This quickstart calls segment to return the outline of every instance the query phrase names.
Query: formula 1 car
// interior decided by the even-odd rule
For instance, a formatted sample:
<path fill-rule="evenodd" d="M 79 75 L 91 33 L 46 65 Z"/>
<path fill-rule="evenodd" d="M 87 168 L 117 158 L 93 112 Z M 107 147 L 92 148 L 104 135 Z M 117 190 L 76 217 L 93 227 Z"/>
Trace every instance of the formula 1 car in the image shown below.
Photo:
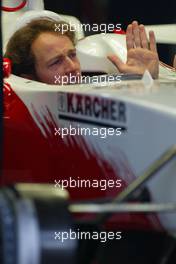
<path fill-rule="evenodd" d="M 153 232 L 167 233 L 167 239 L 163 240 L 163 254 L 159 254 L 159 249 L 156 249 L 154 256 L 145 252 L 141 253 L 132 249 L 140 255 L 138 259 L 131 257 L 131 263 L 175 263 L 175 244 L 174 233 L 176 229 L 176 195 L 175 191 L 176 181 L 175 173 L 176 167 L 175 155 L 176 151 L 175 141 L 176 127 L 176 103 L 175 99 L 176 83 L 176 75 L 175 70 L 162 64 L 160 66 L 160 79 L 154 81 L 147 71 L 144 76 L 119 74 L 112 64 L 106 58 L 108 52 L 117 53 L 125 62 L 126 58 L 125 34 L 102 34 L 90 36 L 82 39 L 83 31 L 77 45 L 77 51 L 83 72 L 87 75 L 98 76 L 89 78 L 85 83 L 72 85 L 48 85 L 16 76 L 10 73 L 10 64 L 9 60 L 4 60 L 4 114 L 3 118 L 4 126 L 3 163 L 1 182 L 2 189 L 1 198 L 3 202 L 0 208 L 3 212 L 5 197 L 9 201 L 14 197 L 13 206 L 19 203 L 18 197 L 25 198 L 21 193 L 27 193 L 27 197 L 34 193 L 33 188 L 37 192 L 47 183 L 51 183 L 56 193 L 60 189 L 66 190 L 69 196 L 70 210 L 78 223 L 88 221 L 92 223 L 96 213 L 101 214 L 98 223 L 103 221 L 106 230 L 123 230 L 125 234 L 133 231 L 137 232 L 142 230 L 146 234 Z M 54 16 L 60 19 L 60 15 L 47 11 L 27 11 L 23 16 L 20 12 L 14 31 L 35 16 Z M 97 263 L 114 263 L 114 244 L 110 247 L 100 248 Z M 58 259 L 64 263 L 72 263 L 73 260 L 59 251 L 63 258 L 56 258 L 56 253 L 51 253 L 36 262 L 31 259 L 31 263 L 57 263 Z M 7 16 L 3 25 L 4 37 L 4 45 L 11 33 L 5 33 L 8 20 Z M 36 9 L 44 9 L 42 1 L 29 1 L 33 7 L 40 5 Z M 21 254 L 14 263 L 24 264 L 27 260 Z M 129 263 L 124 254 L 119 259 L 119 263 Z M 78 263 L 96 263 L 86 261 L 84 253 Z M 39 209 L 39 202 L 36 206 L 45 219 L 44 210 Z M 7 185 L 17 185 L 7 191 Z M 145 247 L 153 246 L 149 239 Z M 124 248 L 119 244 L 115 244 L 115 248 Z M 28 243 L 24 251 L 32 246 Z M 91 251 L 92 245 L 85 246 Z M 76 24 L 80 21 L 71 18 Z M 13 218 L 18 217 L 19 209 Z M 42 184 L 35 189 L 36 183 Z M 157 238 L 159 247 L 161 240 Z M 69 250 L 68 244 L 64 252 Z M 23 249 L 23 239 L 20 244 Z M 167 247 L 164 241 L 169 241 Z M 24 237 L 19 235 L 18 239 Z M 73 245 L 72 250 L 77 246 Z"/>

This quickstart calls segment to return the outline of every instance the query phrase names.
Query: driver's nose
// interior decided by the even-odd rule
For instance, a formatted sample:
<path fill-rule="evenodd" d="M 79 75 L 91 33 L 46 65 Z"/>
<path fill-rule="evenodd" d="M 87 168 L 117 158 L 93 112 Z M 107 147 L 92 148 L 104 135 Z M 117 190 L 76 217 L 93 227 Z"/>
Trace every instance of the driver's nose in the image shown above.
<path fill-rule="evenodd" d="M 77 63 L 72 60 L 72 59 L 67 56 L 65 60 L 65 72 L 72 72 L 76 70 L 77 70 Z"/>

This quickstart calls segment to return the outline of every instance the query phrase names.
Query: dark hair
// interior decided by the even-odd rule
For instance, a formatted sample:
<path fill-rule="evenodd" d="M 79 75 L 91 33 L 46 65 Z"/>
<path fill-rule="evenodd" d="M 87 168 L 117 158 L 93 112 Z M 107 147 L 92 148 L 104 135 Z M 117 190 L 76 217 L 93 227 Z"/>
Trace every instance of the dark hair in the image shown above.
<path fill-rule="evenodd" d="M 72 42 L 75 46 L 76 42 L 75 33 L 72 27 L 67 23 L 63 21 L 57 21 L 52 19 L 46 18 L 39 18 L 41 19 L 36 19 L 28 23 L 28 24 L 16 31 L 10 39 L 7 45 L 6 50 L 4 57 L 9 58 L 12 62 L 12 73 L 19 76 L 22 74 L 35 74 L 35 57 L 32 52 L 31 48 L 32 44 L 42 32 L 49 32 L 55 34 L 66 35 Z M 55 30 L 57 25 L 57 31 Z"/>

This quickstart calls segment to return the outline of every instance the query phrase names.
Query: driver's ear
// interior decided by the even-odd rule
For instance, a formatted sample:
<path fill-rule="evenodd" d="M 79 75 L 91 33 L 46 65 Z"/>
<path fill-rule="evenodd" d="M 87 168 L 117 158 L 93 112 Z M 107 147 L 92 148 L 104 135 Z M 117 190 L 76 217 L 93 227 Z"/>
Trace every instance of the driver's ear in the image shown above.
<path fill-rule="evenodd" d="M 31 80 L 36 80 L 35 76 L 32 74 L 21 74 L 20 77 L 25 78 Z"/>

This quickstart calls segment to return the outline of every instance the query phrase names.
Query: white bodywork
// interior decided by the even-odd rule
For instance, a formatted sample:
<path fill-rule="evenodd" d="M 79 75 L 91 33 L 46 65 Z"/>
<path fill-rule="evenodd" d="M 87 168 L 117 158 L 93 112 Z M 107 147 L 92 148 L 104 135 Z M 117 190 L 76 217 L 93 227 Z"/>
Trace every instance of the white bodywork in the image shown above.
<path fill-rule="evenodd" d="M 81 63 L 81 67 L 82 71 L 89 72 L 102 72 L 110 74 L 111 73 L 117 73 L 117 70 L 115 66 L 107 60 L 107 55 L 112 54 L 116 54 L 120 57 L 123 62 L 126 62 L 127 56 L 126 43 L 126 39 L 125 35 L 113 34 L 97 34 L 99 35 L 95 35 L 89 36 L 79 41 L 77 45 L 77 51 L 78 57 Z M 161 65 L 160 66 L 159 72 L 160 78 L 174 78 L 175 75 L 171 69 L 165 66 Z"/>
<path fill-rule="evenodd" d="M 42 121 L 46 106 L 55 118 L 58 126 L 64 127 L 75 126 L 78 124 L 82 127 L 87 127 L 91 128 L 96 125 L 87 124 L 87 120 L 90 123 L 99 122 L 103 126 L 104 122 L 110 126 L 123 126 L 127 128 L 127 132 L 118 137 L 116 136 L 108 136 L 104 139 L 99 137 L 91 136 L 84 136 L 86 142 L 90 150 L 96 155 L 100 163 L 102 158 L 110 162 L 111 166 L 116 170 L 117 168 L 121 178 L 129 183 L 132 179 L 125 169 L 126 166 L 137 177 L 162 154 L 169 148 L 176 143 L 176 81 L 155 81 L 151 87 L 145 87 L 143 81 L 123 81 L 120 83 L 112 83 L 108 85 L 99 84 L 93 85 L 53 86 L 27 80 L 12 75 L 7 81 L 12 85 L 13 89 L 26 105 L 42 133 L 45 133 L 35 117 L 33 110 L 34 108 L 39 113 Z M 94 98 L 112 100 L 117 103 L 122 101 L 125 105 L 126 122 L 117 121 L 113 121 L 109 119 L 102 119 L 101 117 L 89 116 L 80 113 L 76 114 L 67 112 L 67 94 L 75 93 L 74 106 L 76 106 L 76 94 L 84 96 L 88 95 Z M 150 188 L 154 202 L 176 202 L 176 194 L 175 190 L 176 182 L 176 158 L 167 167 L 159 172 L 148 184 Z M 176 230 L 176 214 L 168 214 L 164 213 L 159 216 L 164 227 L 171 231 Z M 59 114 L 72 118 L 82 119 L 86 122 L 82 123 L 71 121 L 66 121 L 59 118 Z M 59 104 L 60 100 L 61 95 L 64 103 L 61 108 Z M 49 129 L 45 122 L 46 129 Z M 63 141 L 67 142 L 66 137 Z M 79 144 L 79 138 L 77 144 Z"/>
<path fill-rule="evenodd" d="M 170 44 L 176 44 L 176 24 L 168 24 L 164 25 L 156 25 L 146 26 L 146 29 L 148 33 L 151 29 L 152 30 L 156 33 L 155 34 L 156 37 L 157 43 Z"/>

